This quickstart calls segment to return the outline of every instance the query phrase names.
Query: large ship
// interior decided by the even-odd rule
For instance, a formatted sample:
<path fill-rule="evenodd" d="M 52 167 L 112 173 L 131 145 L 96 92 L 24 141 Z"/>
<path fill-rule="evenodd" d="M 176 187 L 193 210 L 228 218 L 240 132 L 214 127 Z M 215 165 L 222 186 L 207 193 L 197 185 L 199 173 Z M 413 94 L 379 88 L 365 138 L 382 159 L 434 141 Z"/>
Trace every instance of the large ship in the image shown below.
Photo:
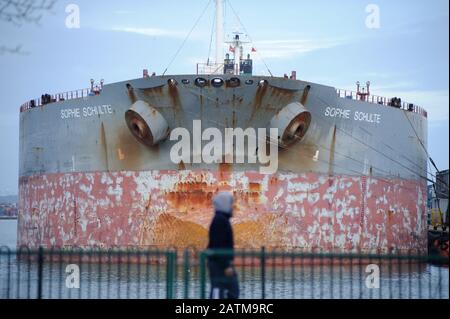
<path fill-rule="evenodd" d="M 253 57 L 245 53 L 245 42 L 237 32 L 227 45 L 228 52 L 225 57 L 221 0 L 216 0 L 216 62 L 198 66 L 196 75 L 150 75 L 146 70 L 141 78 L 116 83 L 95 85 L 93 80 L 88 89 L 53 95 L 43 95 L 20 106 L 20 155 L 18 245 L 32 247 L 206 247 L 208 227 L 213 213 L 211 198 L 219 191 L 231 191 L 235 199 L 233 225 L 237 247 L 254 248 L 263 246 L 288 250 L 391 253 L 398 252 L 427 252 L 426 210 L 427 194 L 427 112 L 420 107 L 391 97 L 387 98 L 371 95 L 370 83 L 359 84 L 354 92 L 297 79 L 295 72 L 281 77 L 253 75 Z"/>

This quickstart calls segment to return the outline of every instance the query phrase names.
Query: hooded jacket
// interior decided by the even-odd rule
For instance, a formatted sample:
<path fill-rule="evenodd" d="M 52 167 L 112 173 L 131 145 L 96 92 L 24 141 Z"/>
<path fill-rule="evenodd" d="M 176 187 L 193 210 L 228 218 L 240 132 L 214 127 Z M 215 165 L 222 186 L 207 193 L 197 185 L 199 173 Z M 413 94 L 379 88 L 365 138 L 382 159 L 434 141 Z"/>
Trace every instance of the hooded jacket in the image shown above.
<path fill-rule="evenodd" d="M 215 215 L 210 226 L 209 233 L 209 240 L 208 249 L 233 249 L 234 245 L 233 233 L 230 220 L 232 216 L 233 204 L 233 198 L 231 194 L 227 193 L 220 193 L 214 197 L 213 202 L 215 210 Z M 233 260 L 233 256 L 225 256 L 223 257 L 216 257 L 210 258 L 210 261 L 216 262 L 221 267 L 225 268 L 229 267 L 232 260 Z"/>

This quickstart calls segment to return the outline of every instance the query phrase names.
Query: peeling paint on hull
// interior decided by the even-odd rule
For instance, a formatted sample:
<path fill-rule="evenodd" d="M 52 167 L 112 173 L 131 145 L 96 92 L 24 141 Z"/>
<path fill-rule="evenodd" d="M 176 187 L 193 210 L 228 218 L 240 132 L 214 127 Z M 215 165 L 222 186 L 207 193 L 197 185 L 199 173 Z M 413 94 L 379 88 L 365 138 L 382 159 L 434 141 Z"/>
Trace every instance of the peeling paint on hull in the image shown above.
<path fill-rule="evenodd" d="M 352 176 L 309 173 L 279 173 L 275 175 L 263 175 L 256 172 L 234 172 L 223 168 L 215 171 L 203 170 L 190 170 L 182 171 L 168 170 L 46 174 L 20 178 L 20 188 L 18 245 L 36 246 L 118 247 L 136 246 L 177 247 L 194 247 L 200 249 L 206 248 L 208 227 L 212 217 L 211 198 L 217 191 L 226 190 L 234 193 L 236 200 L 236 211 L 232 222 L 235 233 L 236 246 L 244 248 L 277 247 L 286 250 L 302 248 L 308 251 L 346 252 L 357 251 L 380 253 L 390 253 L 400 251 L 426 252 L 425 184 L 414 180 L 384 179 L 367 176 Z"/>

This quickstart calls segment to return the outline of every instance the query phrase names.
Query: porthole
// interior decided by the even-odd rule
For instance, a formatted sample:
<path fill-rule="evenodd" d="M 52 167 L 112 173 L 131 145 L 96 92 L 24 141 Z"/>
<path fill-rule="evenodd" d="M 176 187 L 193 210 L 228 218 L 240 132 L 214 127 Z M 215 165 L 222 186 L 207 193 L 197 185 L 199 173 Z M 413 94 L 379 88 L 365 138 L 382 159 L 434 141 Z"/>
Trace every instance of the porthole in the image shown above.
<path fill-rule="evenodd" d="M 217 88 L 222 86 L 224 83 L 223 79 L 219 78 L 213 78 L 211 82 L 212 86 Z"/>
<path fill-rule="evenodd" d="M 240 80 L 239 78 L 233 77 L 228 80 L 227 86 L 233 88 L 240 86 Z"/>
<path fill-rule="evenodd" d="M 186 85 L 189 84 L 190 84 L 190 80 L 188 79 L 182 79 L 182 83 Z"/>
<path fill-rule="evenodd" d="M 201 88 L 205 87 L 207 85 L 208 81 L 206 79 L 202 78 L 197 78 L 195 81 L 195 85 Z"/>
<path fill-rule="evenodd" d="M 168 81 L 168 85 L 173 86 L 175 86 L 179 83 L 174 79 L 169 79 Z"/>
<path fill-rule="evenodd" d="M 258 86 L 263 87 L 267 85 L 268 83 L 268 81 L 266 80 L 261 80 L 258 82 Z"/>
<path fill-rule="evenodd" d="M 250 80 L 246 80 L 245 83 L 247 85 L 251 85 L 255 82 L 253 80 L 249 79 Z"/>

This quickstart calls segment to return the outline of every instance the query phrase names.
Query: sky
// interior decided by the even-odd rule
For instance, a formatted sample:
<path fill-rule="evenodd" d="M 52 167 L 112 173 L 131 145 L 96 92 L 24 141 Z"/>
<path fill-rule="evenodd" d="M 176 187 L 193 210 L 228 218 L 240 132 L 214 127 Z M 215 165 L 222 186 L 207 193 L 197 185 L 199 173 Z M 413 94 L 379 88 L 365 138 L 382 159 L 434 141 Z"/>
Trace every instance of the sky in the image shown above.
<path fill-rule="evenodd" d="M 428 149 L 439 169 L 448 169 L 449 162 L 449 0 L 318 0 L 314 1 L 292 0 L 269 1 L 263 0 L 227 0 L 225 7 L 225 33 L 229 34 L 237 29 L 248 35 L 256 49 L 254 74 L 269 75 L 266 65 L 276 77 L 296 69 L 299 79 L 346 89 L 355 89 L 355 82 L 371 81 L 373 94 L 390 97 L 395 96 L 424 107 L 429 113 Z M 18 25 L 0 20 L 0 94 L 2 98 L 0 113 L 0 195 L 17 194 L 18 182 L 19 126 L 19 105 L 44 93 L 57 93 L 88 87 L 91 78 L 109 83 L 141 77 L 144 67 L 160 75 L 168 67 L 167 74 L 190 74 L 196 72 L 196 63 L 206 61 L 209 56 L 214 57 L 214 42 L 210 49 L 215 4 L 209 0 L 121 1 L 58 1 L 49 12 L 43 12 L 39 23 L 29 22 Z M 79 28 L 70 28 L 73 16 L 73 4 L 79 9 Z M 196 21 L 201 17 L 176 58 L 170 63 Z M 21 50 L 13 52 L 18 45 Z"/>

